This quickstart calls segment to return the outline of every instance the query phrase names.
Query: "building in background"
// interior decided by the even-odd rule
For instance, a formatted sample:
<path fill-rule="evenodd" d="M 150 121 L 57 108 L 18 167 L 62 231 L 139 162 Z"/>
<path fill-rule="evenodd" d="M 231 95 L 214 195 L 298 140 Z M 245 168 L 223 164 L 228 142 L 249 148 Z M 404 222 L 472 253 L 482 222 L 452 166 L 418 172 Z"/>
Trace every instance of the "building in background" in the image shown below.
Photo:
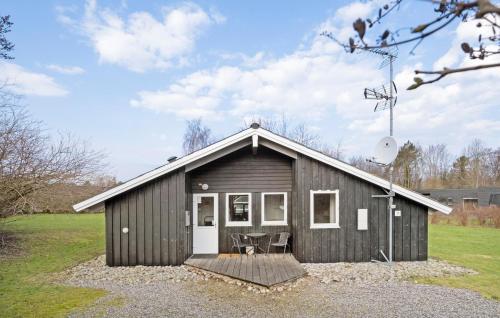
<path fill-rule="evenodd" d="M 500 187 L 480 187 L 478 188 L 454 189 L 423 189 L 418 191 L 422 194 L 451 207 L 461 207 L 465 209 L 470 209 L 480 207 L 495 205 L 500 206 Z"/>

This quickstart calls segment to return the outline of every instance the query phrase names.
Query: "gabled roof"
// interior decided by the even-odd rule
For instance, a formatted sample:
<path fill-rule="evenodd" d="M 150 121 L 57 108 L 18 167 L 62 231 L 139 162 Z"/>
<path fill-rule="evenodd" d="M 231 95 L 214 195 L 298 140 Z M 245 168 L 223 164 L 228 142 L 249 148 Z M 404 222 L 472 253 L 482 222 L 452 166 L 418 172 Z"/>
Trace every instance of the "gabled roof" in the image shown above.
<path fill-rule="evenodd" d="M 261 137 L 276 144 L 319 161 L 362 179 L 386 189 L 389 189 L 389 181 L 366 172 L 348 164 L 286 138 L 273 133 L 262 128 L 249 128 L 213 144 L 146 173 L 124 183 L 100 194 L 74 205 L 73 208 L 77 211 L 81 211 L 88 208 L 103 202 L 113 197 L 136 187 L 170 172 L 238 143 L 254 136 Z M 452 209 L 449 207 L 418 193 L 394 184 L 392 189 L 395 193 L 433 209 L 446 214 L 450 213 Z"/>

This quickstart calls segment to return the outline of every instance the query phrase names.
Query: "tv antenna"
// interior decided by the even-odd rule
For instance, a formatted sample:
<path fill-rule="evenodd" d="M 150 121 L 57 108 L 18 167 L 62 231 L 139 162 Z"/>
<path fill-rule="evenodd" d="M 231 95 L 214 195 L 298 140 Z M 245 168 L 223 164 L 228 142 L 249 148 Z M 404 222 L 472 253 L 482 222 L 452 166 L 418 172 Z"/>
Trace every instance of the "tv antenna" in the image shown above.
<path fill-rule="evenodd" d="M 387 262 L 391 265 L 393 258 L 392 243 L 393 231 L 393 210 L 395 207 L 393 203 L 395 194 L 393 190 L 393 167 L 392 163 L 395 159 L 397 155 L 397 145 L 393 135 L 393 110 L 397 101 L 397 89 L 393 79 L 393 65 L 394 61 L 397 57 L 397 46 L 392 46 L 394 47 L 371 49 L 365 51 L 382 56 L 382 61 L 379 67 L 381 69 L 389 65 L 389 84 L 376 88 L 364 88 L 364 95 L 365 99 L 370 99 L 377 100 L 374 111 L 381 111 L 389 109 L 390 113 L 390 122 L 389 137 L 386 137 L 379 141 L 375 150 L 375 157 L 368 160 L 377 164 L 389 167 L 389 191 L 384 195 L 372 195 L 372 197 L 383 198 L 388 198 L 389 228 L 388 258 L 381 249 L 380 252 Z"/>

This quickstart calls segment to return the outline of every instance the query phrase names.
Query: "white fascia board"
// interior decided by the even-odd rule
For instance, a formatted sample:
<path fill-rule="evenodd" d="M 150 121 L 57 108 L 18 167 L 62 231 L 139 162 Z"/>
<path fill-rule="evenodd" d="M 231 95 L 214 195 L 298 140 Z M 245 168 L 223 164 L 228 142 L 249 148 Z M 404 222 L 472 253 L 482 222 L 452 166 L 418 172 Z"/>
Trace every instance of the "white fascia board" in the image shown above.
<path fill-rule="evenodd" d="M 335 159 L 283 137 L 261 128 L 254 129 L 250 128 L 193 153 L 128 181 L 123 184 L 109 190 L 77 204 L 73 206 L 74 210 L 78 212 L 102 202 L 108 199 L 154 179 L 169 172 L 182 167 L 242 140 L 257 135 L 288 148 L 353 175 L 384 188 L 389 189 L 390 186 L 388 181 L 359 169 L 346 163 Z M 453 210 L 449 207 L 415 192 L 394 184 L 393 191 L 403 196 L 427 206 L 440 212 L 448 214 Z"/>
<path fill-rule="evenodd" d="M 389 189 L 390 185 L 388 181 L 359 169 L 343 162 L 335 159 L 285 138 L 277 135 L 261 128 L 257 129 L 258 134 L 267 139 L 282 145 L 291 149 L 334 167 L 384 188 Z M 428 198 L 418 193 L 397 185 L 393 184 L 393 191 L 403 196 L 427 206 L 440 212 L 447 214 L 451 213 L 452 209 L 434 200 Z"/>
<path fill-rule="evenodd" d="M 235 143 L 250 137 L 256 133 L 256 130 L 251 127 L 232 136 L 226 138 L 218 142 L 175 161 L 148 172 L 100 194 L 79 203 L 73 205 L 73 209 L 78 212 L 93 206 L 122 193 L 134 188 L 167 173 L 182 167 L 189 163 L 204 157 Z"/>

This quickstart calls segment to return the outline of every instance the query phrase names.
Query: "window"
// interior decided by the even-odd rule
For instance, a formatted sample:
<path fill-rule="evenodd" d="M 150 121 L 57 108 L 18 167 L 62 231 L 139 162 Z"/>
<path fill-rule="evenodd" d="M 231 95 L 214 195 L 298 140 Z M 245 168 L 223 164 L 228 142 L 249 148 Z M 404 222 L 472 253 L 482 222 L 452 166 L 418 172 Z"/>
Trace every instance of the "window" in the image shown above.
<path fill-rule="evenodd" d="M 226 196 L 226 226 L 252 226 L 251 219 L 251 193 L 228 193 Z"/>
<path fill-rule="evenodd" d="M 285 192 L 274 193 L 273 191 L 268 193 L 262 193 L 261 207 L 262 225 L 287 225 L 287 193 Z"/>
<path fill-rule="evenodd" d="M 464 210 L 472 210 L 477 208 L 478 206 L 478 198 L 463 198 L 463 206 Z"/>
<path fill-rule="evenodd" d="M 317 191 L 311 190 L 310 195 L 310 228 L 339 228 L 339 199 L 338 201 L 339 190 L 319 190 Z"/>

